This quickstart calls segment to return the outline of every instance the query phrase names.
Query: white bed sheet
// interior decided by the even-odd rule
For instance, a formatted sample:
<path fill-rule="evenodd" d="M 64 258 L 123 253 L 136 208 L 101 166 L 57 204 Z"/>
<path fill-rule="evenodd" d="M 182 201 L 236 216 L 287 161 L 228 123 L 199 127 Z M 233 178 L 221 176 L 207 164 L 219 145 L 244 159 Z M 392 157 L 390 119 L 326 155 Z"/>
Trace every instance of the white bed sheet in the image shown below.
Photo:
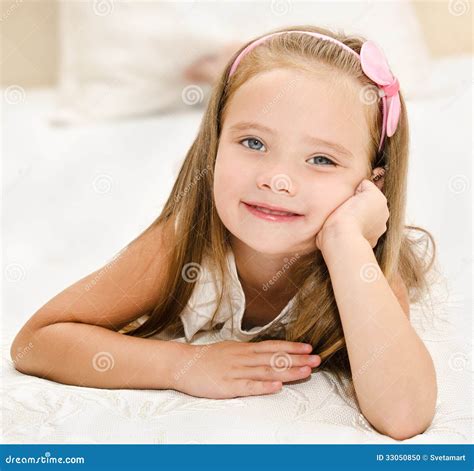
<path fill-rule="evenodd" d="M 22 324 L 42 305 L 68 285 L 103 265 L 157 216 L 172 185 L 179 164 L 197 131 L 202 111 L 113 122 L 70 128 L 50 128 L 46 120 L 53 108 L 54 89 L 27 92 L 22 103 L 3 106 L 2 131 L 4 212 L 3 219 L 4 293 L 2 319 L 2 443 L 396 443 L 375 431 L 325 372 L 314 373 L 310 379 L 286 384 L 278 394 L 225 400 L 198 399 L 175 391 L 147 390 L 107 390 L 69 386 L 21 374 L 14 369 L 9 352 L 11 341 Z M 412 323 L 431 353 L 436 367 L 439 392 L 435 420 L 425 433 L 404 441 L 408 443 L 472 443 L 472 235 L 469 216 L 471 209 L 471 101 L 472 97 L 471 56 L 436 62 L 432 70 L 433 82 L 424 97 L 407 102 L 411 126 L 411 160 L 409 180 L 408 222 L 426 227 L 437 238 L 441 276 L 434 284 L 432 305 L 428 310 L 412 305 Z"/>

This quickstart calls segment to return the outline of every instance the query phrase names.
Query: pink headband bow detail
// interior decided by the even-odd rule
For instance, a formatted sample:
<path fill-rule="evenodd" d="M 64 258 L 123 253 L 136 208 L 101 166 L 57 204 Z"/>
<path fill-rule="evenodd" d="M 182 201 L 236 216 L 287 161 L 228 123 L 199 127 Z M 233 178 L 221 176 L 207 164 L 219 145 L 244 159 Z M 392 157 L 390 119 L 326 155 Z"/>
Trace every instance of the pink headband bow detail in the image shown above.
<path fill-rule="evenodd" d="M 393 76 L 390 70 L 386 59 L 382 52 L 373 41 L 368 41 L 364 42 L 361 48 L 360 55 L 347 45 L 336 39 L 326 35 L 314 32 L 294 30 L 295 31 L 286 31 L 269 34 L 258 39 L 246 46 L 235 59 L 231 66 L 228 77 L 229 79 L 235 72 L 238 65 L 246 54 L 269 38 L 276 35 L 292 33 L 299 33 L 306 34 L 335 43 L 359 58 L 363 71 L 370 79 L 376 83 L 379 89 L 383 91 L 382 97 L 383 111 L 383 121 L 381 138 L 378 151 L 380 151 L 384 141 L 385 133 L 389 138 L 395 133 L 399 119 L 401 106 L 399 93 L 399 82 L 397 78 Z"/>
<path fill-rule="evenodd" d="M 399 119 L 401 106 L 399 92 L 400 87 L 398 79 L 392 75 L 387 62 L 382 52 L 373 41 L 367 41 L 363 43 L 360 51 L 361 65 L 364 73 L 380 87 L 384 93 L 383 106 L 383 118 L 382 139 L 385 134 L 390 137 L 395 133 Z"/>

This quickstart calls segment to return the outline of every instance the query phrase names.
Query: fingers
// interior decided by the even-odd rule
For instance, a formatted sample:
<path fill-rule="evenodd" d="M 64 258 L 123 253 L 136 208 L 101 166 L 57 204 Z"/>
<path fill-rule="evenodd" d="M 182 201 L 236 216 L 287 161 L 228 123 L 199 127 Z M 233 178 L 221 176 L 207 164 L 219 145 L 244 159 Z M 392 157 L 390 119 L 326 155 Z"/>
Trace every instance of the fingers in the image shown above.
<path fill-rule="evenodd" d="M 300 354 L 289 354 L 285 352 L 280 351 L 273 353 L 255 353 L 247 355 L 243 355 L 242 362 L 242 366 L 271 366 L 276 369 L 281 369 L 293 367 L 300 367 L 308 365 L 312 367 L 316 367 L 320 365 L 321 359 L 318 355 Z"/>
<path fill-rule="evenodd" d="M 293 367 L 282 369 L 277 369 L 270 366 L 258 366 L 256 367 L 245 367 L 234 370 L 233 374 L 236 379 L 246 379 L 262 381 L 277 381 L 288 382 L 303 379 L 311 375 L 312 371 L 311 366 Z"/>
<path fill-rule="evenodd" d="M 312 347 L 311 345 L 299 342 L 291 342 L 283 340 L 266 340 L 255 343 L 249 343 L 251 351 L 255 353 L 259 353 L 268 352 L 273 353 L 278 352 L 282 352 L 298 354 L 307 354 L 312 352 Z"/>
<path fill-rule="evenodd" d="M 312 346 L 301 342 L 291 342 L 283 340 L 267 340 L 254 343 L 249 341 L 243 350 L 243 344 L 239 342 L 236 360 L 232 369 L 232 394 L 239 396 L 244 396 L 268 394 L 272 394 L 281 390 L 283 383 L 306 378 L 311 374 L 313 368 L 320 365 L 321 359 L 317 354 L 311 358 Z"/>
<path fill-rule="evenodd" d="M 247 379 L 241 379 L 235 381 L 235 387 L 237 391 L 237 396 L 245 396 L 256 395 L 271 394 L 279 391 L 282 387 L 282 383 L 278 381 L 277 382 L 265 381 L 258 381 Z"/>

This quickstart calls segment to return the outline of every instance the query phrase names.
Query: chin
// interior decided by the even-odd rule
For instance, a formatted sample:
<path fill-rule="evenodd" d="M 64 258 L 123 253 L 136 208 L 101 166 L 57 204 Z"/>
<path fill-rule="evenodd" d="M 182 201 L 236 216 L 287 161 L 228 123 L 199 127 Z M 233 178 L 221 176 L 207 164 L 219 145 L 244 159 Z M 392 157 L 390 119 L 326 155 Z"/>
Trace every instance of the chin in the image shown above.
<path fill-rule="evenodd" d="M 307 252 L 311 250 L 308 246 L 308 244 L 299 243 L 295 243 L 295 238 L 287 235 L 288 234 L 278 236 L 278 230 L 273 229 L 266 234 L 262 231 L 245 230 L 242 228 L 235 228 L 234 230 L 230 229 L 230 231 L 235 238 L 238 239 L 240 244 L 244 244 L 253 250 L 261 254 L 272 256 L 283 255 L 291 257 L 293 254 Z"/>
<path fill-rule="evenodd" d="M 298 252 L 298 251 L 294 249 L 293 245 L 283 244 L 282 245 L 270 244 L 272 245 L 266 244 L 258 243 L 252 243 L 252 241 L 242 240 L 240 240 L 246 244 L 254 250 L 263 255 L 273 256 L 284 255 L 290 257 Z"/>

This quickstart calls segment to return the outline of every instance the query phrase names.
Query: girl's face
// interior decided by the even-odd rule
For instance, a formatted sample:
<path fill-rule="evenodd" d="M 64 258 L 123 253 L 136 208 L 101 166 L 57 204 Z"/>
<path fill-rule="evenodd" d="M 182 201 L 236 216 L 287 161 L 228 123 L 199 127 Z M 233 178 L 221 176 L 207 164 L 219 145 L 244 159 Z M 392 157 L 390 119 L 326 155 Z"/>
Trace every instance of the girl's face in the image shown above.
<path fill-rule="evenodd" d="M 223 123 L 215 165 L 214 196 L 218 215 L 230 233 L 260 253 L 270 254 L 303 253 L 315 250 L 315 237 L 330 214 L 351 196 L 362 179 L 367 177 L 369 134 L 359 85 L 333 75 L 319 76 L 303 71 L 280 68 L 259 74 L 242 85 L 231 98 Z M 250 211 L 244 202 L 261 203 L 281 208 L 302 215 L 287 221 L 273 221 L 260 218 Z"/>

